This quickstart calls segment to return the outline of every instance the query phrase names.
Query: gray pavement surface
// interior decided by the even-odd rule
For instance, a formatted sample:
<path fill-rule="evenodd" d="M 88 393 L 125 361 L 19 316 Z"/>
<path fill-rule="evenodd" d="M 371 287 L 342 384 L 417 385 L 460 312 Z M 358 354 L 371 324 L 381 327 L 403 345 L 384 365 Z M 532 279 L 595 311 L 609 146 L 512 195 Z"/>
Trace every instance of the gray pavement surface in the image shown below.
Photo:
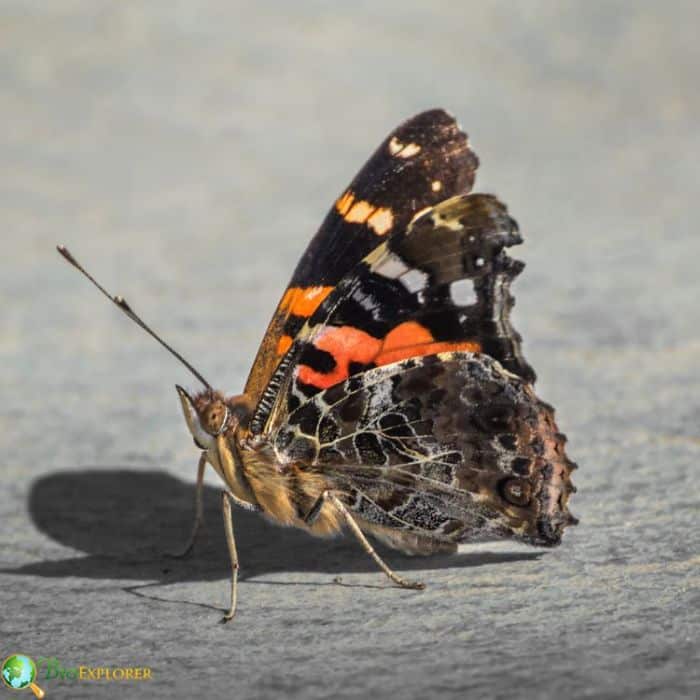
<path fill-rule="evenodd" d="M 64 666 L 151 666 L 154 678 L 148 684 L 38 679 L 52 698 L 595 698 L 696 698 L 700 682 L 699 631 L 700 284 L 698 235 L 700 10 L 694 2 L 381 2 L 377 3 L 13 2 L 0 3 L 0 321 L 0 539 L 0 652 L 57 658 Z M 508 203 L 527 240 L 516 252 L 528 267 L 515 284 L 515 322 L 539 376 L 538 393 L 553 404 L 579 468 L 572 508 L 582 521 L 553 552 L 500 543 L 464 546 L 456 556 L 414 560 L 388 552 L 390 563 L 430 583 L 425 593 L 392 589 L 352 540 L 318 541 L 244 513 L 235 517 L 243 571 L 239 615 L 231 627 L 217 624 L 228 593 L 228 564 L 213 473 L 207 478 L 207 534 L 189 560 L 175 562 L 160 555 L 186 539 L 197 455 L 179 412 L 174 383 L 194 384 L 186 372 L 58 258 L 53 245 L 65 242 L 109 288 L 120 293 L 225 392 L 239 392 L 264 328 L 301 251 L 330 205 L 387 131 L 414 112 L 441 105 L 460 117 L 482 161 L 476 189 L 495 192 Z"/>

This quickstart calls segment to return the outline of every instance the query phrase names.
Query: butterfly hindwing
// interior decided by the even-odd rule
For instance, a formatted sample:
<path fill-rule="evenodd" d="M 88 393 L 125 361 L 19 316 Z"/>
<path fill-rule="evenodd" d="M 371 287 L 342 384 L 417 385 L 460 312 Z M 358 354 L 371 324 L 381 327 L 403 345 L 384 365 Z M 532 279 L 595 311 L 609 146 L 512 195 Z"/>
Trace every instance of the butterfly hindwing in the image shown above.
<path fill-rule="evenodd" d="M 442 110 L 437 109 L 422 113 L 405 122 L 388 136 L 334 204 L 303 255 L 270 323 L 250 373 L 245 391 L 255 402 L 259 399 L 281 359 L 290 348 L 298 332 L 343 277 L 381 242 L 404 230 L 417 212 L 455 194 L 468 192 L 472 187 L 478 159 L 470 148 L 466 137 L 452 117 Z"/>
<path fill-rule="evenodd" d="M 370 529 L 403 531 L 434 542 L 458 542 L 483 536 L 510 536 L 538 545 L 558 544 L 563 528 L 573 520 L 566 506 L 572 487 L 569 475 L 574 466 L 564 454 L 564 436 L 558 433 L 552 409 L 537 398 L 528 384 L 483 354 L 451 352 L 408 359 L 359 373 L 307 400 L 292 412 L 271 437 L 279 465 L 301 463 L 321 470 L 332 487 L 346 494 L 348 507 Z"/>

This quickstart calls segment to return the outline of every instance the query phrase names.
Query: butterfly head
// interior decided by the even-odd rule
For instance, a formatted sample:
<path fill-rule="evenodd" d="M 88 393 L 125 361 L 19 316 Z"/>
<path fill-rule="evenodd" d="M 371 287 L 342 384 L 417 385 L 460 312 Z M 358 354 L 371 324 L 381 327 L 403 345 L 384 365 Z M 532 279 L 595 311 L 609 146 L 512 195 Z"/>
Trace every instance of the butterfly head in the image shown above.
<path fill-rule="evenodd" d="M 231 433 L 249 416 L 249 410 L 247 404 L 242 397 L 225 398 L 223 394 L 212 389 L 208 388 L 194 395 L 190 395 L 182 386 L 176 385 L 186 423 L 196 445 L 201 449 L 208 449 L 214 445 L 217 435 Z"/>

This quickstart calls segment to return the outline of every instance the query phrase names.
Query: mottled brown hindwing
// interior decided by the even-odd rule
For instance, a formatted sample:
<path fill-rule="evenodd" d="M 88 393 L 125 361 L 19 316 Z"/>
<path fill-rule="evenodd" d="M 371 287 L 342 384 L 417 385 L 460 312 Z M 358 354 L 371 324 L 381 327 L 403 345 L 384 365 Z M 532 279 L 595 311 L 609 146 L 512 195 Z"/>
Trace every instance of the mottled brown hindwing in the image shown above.
<path fill-rule="evenodd" d="M 311 470 L 320 470 L 329 484 L 345 493 L 348 505 L 363 523 L 415 533 L 443 542 L 458 542 L 486 536 L 510 536 L 533 544 L 552 545 L 559 543 L 563 529 L 574 520 L 566 506 L 572 487 L 569 474 L 575 466 L 564 454 L 564 436 L 558 433 L 551 407 L 540 401 L 526 382 L 502 368 L 500 364 L 485 355 L 457 352 L 413 358 L 360 373 L 316 395 L 299 406 L 270 438 L 280 465 L 297 464 Z"/>

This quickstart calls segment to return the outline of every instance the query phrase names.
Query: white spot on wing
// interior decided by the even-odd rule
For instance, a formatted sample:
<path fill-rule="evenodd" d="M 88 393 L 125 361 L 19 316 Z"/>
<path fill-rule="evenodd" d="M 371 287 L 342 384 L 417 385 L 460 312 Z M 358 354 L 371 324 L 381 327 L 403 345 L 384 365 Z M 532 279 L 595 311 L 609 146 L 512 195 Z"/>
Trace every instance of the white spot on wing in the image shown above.
<path fill-rule="evenodd" d="M 367 224 L 379 235 L 385 235 L 393 226 L 393 215 L 391 209 L 387 208 L 377 208 L 375 212 L 368 217 Z"/>
<path fill-rule="evenodd" d="M 450 295 L 456 306 L 466 306 L 474 304 L 477 302 L 477 297 L 472 280 L 467 279 L 463 279 L 453 282 L 450 286 Z"/>
<path fill-rule="evenodd" d="M 414 143 L 410 143 L 404 147 L 399 155 L 403 158 L 409 158 L 414 156 L 418 154 L 421 150 L 421 146 Z"/>
<path fill-rule="evenodd" d="M 412 293 L 414 293 L 424 289 L 427 285 L 429 279 L 427 274 L 417 269 L 414 268 L 409 270 L 401 276 L 401 283 Z"/>
<path fill-rule="evenodd" d="M 417 155 L 421 150 L 421 145 L 414 143 L 404 144 L 401 142 L 395 136 L 389 141 L 388 148 L 391 155 L 406 159 Z"/>
<path fill-rule="evenodd" d="M 399 257 L 395 255 L 390 255 L 387 259 L 380 264 L 374 271 L 383 276 L 392 279 L 396 279 L 407 272 L 409 269 Z"/>

